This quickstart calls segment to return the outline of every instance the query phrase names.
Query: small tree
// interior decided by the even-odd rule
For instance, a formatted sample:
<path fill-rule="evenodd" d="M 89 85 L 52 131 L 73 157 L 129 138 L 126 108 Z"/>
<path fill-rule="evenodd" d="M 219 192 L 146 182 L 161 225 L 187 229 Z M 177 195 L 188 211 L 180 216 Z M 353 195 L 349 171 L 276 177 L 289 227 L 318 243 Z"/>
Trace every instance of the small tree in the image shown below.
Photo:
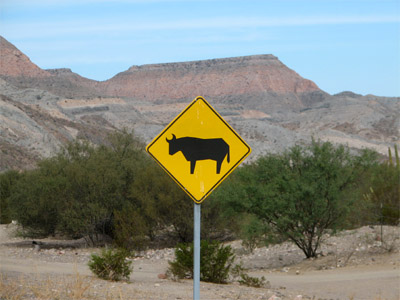
<path fill-rule="evenodd" d="M 343 146 L 335 148 L 330 142 L 322 143 L 313 141 L 311 145 L 306 147 L 295 146 L 283 155 L 275 155 L 271 154 L 260 158 L 254 163 L 239 169 L 230 184 L 224 186 L 218 193 L 219 198 L 234 211 L 252 214 L 282 236 L 292 241 L 303 251 L 307 258 L 315 257 L 323 236 L 327 229 L 337 229 L 350 207 L 352 200 L 352 193 L 345 193 L 354 187 L 361 164 L 360 160 L 350 154 L 348 149 Z"/>
<path fill-rule="evenodd" d="M 13 216 L 24 228 L 27 235 L 36 236 L 45 236 L 54 234 L 58 223 L 59 215 L 59 196 L 63 193 L 60 182 L 60 178 L 56 176 L 48 176 L 40 170 L 34 170 L 23 174 L 13 188 L 13 191 L 9 199 L 10 208 Z"/>
<path fill-rule="evenodd" d="M 19 179 L 20 175 L 16 170 L 10 170 L 0 175 L 0 224 L 6 224 L 11 223 L 11 211 L 9 201 L 9 199 L 12 193 L 12 189 L 15 185 Z"/>
<path fill-rule="evenodd" d="M 400 160 L 397 145 L 394 146 L 395 156 L 394 160 L 392 156 L 391 149 L 388 150 L 389 159 L 375 167 L 373 170 L 372 175 L 371 185 L 366 193 L 364 194 L 365 200 L 371 202 L 375 218 L 374 222 L 378 221 L 382 224 L 394 225 L 398 225 L 400 220 Z"/>
<path fill-rule="evenodd" d="M 101 235 L 113 236 L 113 217 L 114 211 L 120 211 L 128 201 L 133 201 L 130 192 L 133 182 L 142 175 L 146 164 L 144 148 L 140 141 L 130 133 L 123 131 L 110 135 L 106 145 L 94 145 L 84 140 L 77 140 L 66 145 L 56 156 L 39 161 L 37 169 L 23 172 L 13 187 L 7 202 L 14 217 L 28 232 L 33 234 L 48 235 L 57 232 L 76 238 L 84 237 L 92 243 L 96 243 Z"/>
<path fill-rule="evenodd" d="M 140 212 L 137 208 L 134 207 L 131 203 L 127 203 L 120 211 L 114 211 L 114 243 L 119 247 L 130 250 L 142 250 L 146 248 L 148 243 L 148 236 L 149 228 L 144 216 Z"/>
<path fill-rule="evenodd" d="M 149 161 L 140 174 L 141 176 L 132 184 L 131 193 L 131 197 L 134 201 L 137 209 L 141 214 L 148 228 L 148 237 L 153 238 L 157 230 L 168 228 L 169 233 L 173 235 L 178 241 L 186 243 L 193 241 L 193 202 L 190 198 L 153 160 Z M 221 231 L 222 226 L 219 221 L 219 208 L 208 201 L 202 205 L 202 237 L 207 238 Z"/>

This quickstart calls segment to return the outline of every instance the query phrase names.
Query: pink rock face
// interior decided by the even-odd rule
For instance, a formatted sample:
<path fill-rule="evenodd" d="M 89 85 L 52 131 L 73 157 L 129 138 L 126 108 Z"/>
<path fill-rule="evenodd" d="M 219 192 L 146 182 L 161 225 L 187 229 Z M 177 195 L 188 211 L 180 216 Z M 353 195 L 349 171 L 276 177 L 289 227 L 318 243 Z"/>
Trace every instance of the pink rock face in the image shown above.
<path fill-rule="evenodd" d="M 33 86 L 59 95 L 77 97 L 96 95 L 133 98 L 151 102 L 167 100 L 192 99 L 200 95 L 213 98 L 228 97 L 232 95 L 236 97 L 258 95 L 265 93 L 274 93 L 278 95 L 289 94 L 293 95 L 310 92 L 320 91 L 316 84 L 309 80 L 303 78 L 298 74 L 284 65 L 278 58 L 272 55 L 259 55 L 197 61 L 134 66 L 106 81 L 99 82 L 82 77 L 68 69 L 43 70 L 29 60 L 30 59 L 5 39 L 0 36 L 0 76 L 6 76 L 14 85 Z"/>
<path fill-rule="evenodd" d="M 310 92 L 319 90 L 315 83 L 300 76 L 295 72 L 288 68 L 273 55 L 259 55 L 251 56 L 190 62 L 135 66 L 117 75 L 104 83 L 105 93 L 110 95 L 122 97 L 135 97 L 152 101 L 163 99 L 178 99 L 185 95 L 197 96 L 204 95 L 213 97 L 227 95 L 253 94 L 263 92 L 272 92 L 281 94 Z"/>
<path fill-rule="evenodd" d="M 43 70 L 36 65 L 30 61 L 30 59 L 10 43 L 2 37 L 0 35 L 0 75 L 11 76 L 16 76 L 39 77 L 47 77 L 51 76 L 47 71 Z"/>

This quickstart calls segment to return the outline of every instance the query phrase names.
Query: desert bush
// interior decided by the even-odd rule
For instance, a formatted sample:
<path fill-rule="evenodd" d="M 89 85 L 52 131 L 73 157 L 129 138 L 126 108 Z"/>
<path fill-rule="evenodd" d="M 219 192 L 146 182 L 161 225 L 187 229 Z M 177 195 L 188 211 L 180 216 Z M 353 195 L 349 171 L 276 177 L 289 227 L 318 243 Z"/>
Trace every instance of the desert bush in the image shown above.
<path fill-rule="evenodd" d="M 12 215 L 21 224 L 27 236 L 46 236 L 58 233 L 74 238 L 85 237 L 89 244 L 96 245 L 106 235 L 110 236 L 118 246 L 130 249 L 144 249 L 161 232 L 173 235 L 169 240 L 173 241 L 170 246 L 174 245 L 176 241 L 189 242 L 193 240 L 193 202 L 162 169 L 145 154 L 144 145 L 131 133 L 124 131 L 111 134 L 103 145 L 95 145 L 85 140 L 76 140 L 69 143 L 54 156 L 40 161 L 37 169 L 24 172 L 20 174 L 16 172 L 5 173 L 0 176 L 1 190 L 0 212 L 1 222 L 10 222 Z M 219 214 L 217 209 L 205 204 L 203 211 L 202 233 L 208 238 L 209 232 L 214 234 L 218 229 Z"/>
<path fill-rule="evenodd" d="M 21 175 L 17 172 L 19 171 L 11 170 L 0 174 L 0 224 L 7 224 L 11 222 L 12 216 L 9 201 L 10 201 L 10 197 L 12 193 L 12 189 L 15 185 Z"/>
<path fill-rule="evenodd" d="M 241 264 L 236 264 L 232 269 L 231 274 L 233 278 L 238 278 L 237 281 L 238 281 L 240 285 L 244 285 L 246 286 L 259 288 L 269 286 L 269 282 L 265 280 L 267 279 L 263 276 L 260 278 L 249 276 Z"/>
<path fill-rule="evenodd" d="M 139 212 L 147 226 L 147 236 L 152 240 L 154 239 L 156 232 L 168 228 L 171 236 L 171 240 L 186 243 L 193 241 L 193 201 L 155 162 L 149 161 L 141 172 L 139 178 L 132 184 L 130 197 L 135 208 Z M 218 231 L 223 231 L 220 217 L 219 208 L 210 201 L 202 204 L 202 217 L 201 228 L 202 236 L 206 238 L 212 236 L 218 235 Z"/>
<path fill-rule="evenodd" d="M 114 233 L 113 224 L 113 214 L 115 210 L 120 210 L 126 202 L 132 201 L 129 192 L 134 181 L 140 176 L 143 166 L 145 153 L 141 144 L 128 132 L 117 132 L 107 138 L 109 144 L 96 147 L 83 143 L 74 143 L 68 146 L 65 152 L 61 154 L 61 159 L 67 160 L 68 164 L 64 170 L 67 179 L 70 198 L 63 201 L 64 207 L 61 216 L 59 230 L 76 237 L 83 236 L 94 237 L 98 234 L 106 234 L 113 237 Z"/>
<path fill-rule="evenodd" d="M 136 179 L 141 176 L 147 162 L 143 144 L 130 133 L 124 132 L 116 132 L 108 137 L 106 144 L 97 146 L 83 140 L 76 140 L 66 145 L 56 156 L 45 159 L 38 163 L 38 169 L 24 172 L 14 186 L 8 201 L 12 212 L 18 222 L 23 226 L 25 230 L 33 234 L 48 235 L 58 232 L 75 238 L 86 237 L 92 244 L 98 241 L 98 236 L 105 235 L 113 236 L 113 211 L 120 211 L 126 202 L 134 202 L 130 193 L 131 188 Z"/>
<path fill-rule="evenodd" d="M 13 216 L 23 227 L 26 234 L 32 236 L 43 236 L 52 235 L 55 233 L 59 218 L 60 206 L 59 200 L 62 193 L 62 180 L 57 176 L 48 176 L 42 168 L 37 170 L 29 171 L 22 175 L 16 184 L 9 199 L 10 208 Z"/>
<path fill-rule="evenodd" d="M 265 244 L 265 235 L 267 230 L 260 220 L 253 215 L 249 215 L 243 214 L 240 220 L 240 225 L 239 236 L 242 240 L 242 245 L 244 249 L 251 253 L 258 247 Z"/>
<path fill-rule="evenodd" d="M 191 219 L 193 207 L 192 201 L 189 198 L 163 170 L 153 161 L 148 161 L 148 163 L 138 179 L 133 183 L 131 191 L 131 196 L 135 203 L 136 207 L 140 210 L 148 228 L 147 234 L 152 241 L 157 231 L 167 227 L 172 226 L 173 232 L 180 241 L 187 242 L 191 241 L 193 229 L 190 224 L 194 222 Z"/>
<path fill-rule="evenodd" d="M 118 281 L 124 278 L 128 280 L 131 273 L 132 272 L 131 261 L 127 261 L 127 257 L 129 256 L 129 252 L 124 249 L 103 249 L 100 255 L 92 254 L 88 265 L 91 271 L 98 277 L 102 279 L 109 280 Z"/>
<path fill-rule="evenodd" d="M 283 154 L 271 154 L 261 157 L 256 161 L 239 169 L 228 183 L 216 191 L 218 201 L 222 202 L 225 207 L 230 207 L 225 211 L 243 214 L 252 214 L 271 229 L 271 231 L 280 234 L 283 238 L 291 240 L 303 251 L 307 258 L 315 257 L 323 236 L 327 229 L 334 230 L 341 227 L 345 217 L 350 210 L 355 196 L 353 192 L 356 186 L 359 175 L 369 166 L 369 160 L 363 159 L 350 153 L 349 149 L 343 146 L 335 147 L 329 142 L 322 143 L 314 141 L 311 145 L 303 147 L 299 146 L 293 147 Z"/>
<path fill-rule="evenodd" d="M 202 240 L 200 247 L 200 280 L 203 281 L 217 283 L 226 283 L 234 260 L 234 254 L 232 248 L 229 246 L 224 246 L 220 243 L 216 241 L 208 241 Z M 188 244 L 180 243 L 175 247 L 175 261 L 169 262 L 170 267 L 169 267 L 168 272 L 178 279 L 187 278 L 193 278 L 193 254 L 194 248 L 193 243 Z"/>
<path fill-rule="evenodd" d="M 400 220 L 400 160 L 397 145 L 394 146 L 395 159 L 393 159 L 390 147 L 388 150 L 388 159 L 374 168 L 372 172 L 370 186 L 364 196 L 366 202 L 370 203 L 371 212 L 373 213 L 375 223 L 378 223 L 388 225 L 398 225 Z"/>
<path fill-rule="evenodd" d="M 114 212 L 114 243 L 119 247 L 129 250 L 143 250 L 147 248 L 149 241 L 148 235 L 147 234 L 149 230 L 148 228 L 148 224 L 143 216 L 139 211 L 139 210 L 129 203 L 127 203 L 123 209 Z"/>
<path fill-rule="evenodd" d="M 239 284 L 247 286 L 252 287 L 260 288 L 265 286 L 266 284 L 266 280 L 264 276 L 263 276 L 260 278 L 249 276 L 248 274 L 244 273 L 240 274 L 241 278 L 242 279 L 238 280 Z"/>

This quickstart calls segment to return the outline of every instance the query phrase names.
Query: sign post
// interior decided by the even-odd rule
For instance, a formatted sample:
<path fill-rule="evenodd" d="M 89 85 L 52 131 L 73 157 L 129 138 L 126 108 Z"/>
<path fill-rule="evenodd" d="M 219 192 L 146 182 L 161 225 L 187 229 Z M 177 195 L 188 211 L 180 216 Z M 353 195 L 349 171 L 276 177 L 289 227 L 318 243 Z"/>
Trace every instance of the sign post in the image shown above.
<path fill-rule="evenodd" d="M 200 226 L 201 204 L 204 200 L 250 153 L 251 149 L 247 144 L 214 109 L 204 98 L 198 97 L 173 120 L 166 127 L 145 149 L 148 153 L 194 201 L 194 276 L 193 299 L 199 300 L 200 278 Z"/>
<path fill-rule="evenodd" d="M 196 300 L 200 300 L 200 239 L 201 217 L 201 204 L 198 204 L 194 203 L 194 262 L 193 285 L 193 299 Z"/>

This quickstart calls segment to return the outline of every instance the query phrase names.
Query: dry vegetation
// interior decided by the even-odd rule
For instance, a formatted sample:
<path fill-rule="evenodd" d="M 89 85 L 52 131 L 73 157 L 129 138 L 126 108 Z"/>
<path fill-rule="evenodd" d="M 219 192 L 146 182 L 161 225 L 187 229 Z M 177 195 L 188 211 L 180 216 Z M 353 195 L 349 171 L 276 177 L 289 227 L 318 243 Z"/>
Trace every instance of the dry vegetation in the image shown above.
<path fill-rule="evenodd" d="M 257 248 L 251 254 L 237 241 L 231 242 L 239 260 L 249 269 L 251 276 L 259 277 L 264 276 L 270 283 L 267 287 L 253 288 L 240 285 L 236 282 L 221 284 L 201 283 L 201 299 L 208 300 L 239 299 L 244 300 L 255 299 L 266 300 L 273 299 L 292 300 L 309 299 L 398 300 L 399 290 L 395 285 L 399 282 L 400 250 L 399 227 L 383 226 L 383 242 L 381 238 L 381 226 L 371 227 L 367 226 L 359 229 L 346 231 L 334 236 L 327 236 L 322 249 L 322 256 L 311 260 L 305 260 L 300 250 L 290 243 Z M 7 236 L 13 226 L 1 225 L 1 241 L 9 245 L 0 245 L 0 299 L 60 299 L 94 299 L 152 300 L 159 299 L 171 300 L 182 299 L 192 299 L 192 280 L 175 281 L 159 278 L 158 274 L 166 270 L 168 260 L 174 258 L 171 249 L 155 250 L 148 250 L 133 259 L 133 272 L 129 281 L 114 282 L 101 280 L 90 274 L 86 265 L 91 253 L 99 249 L 42 249 L 38 251 L 31 247 L 26 247 L 28 240 Z M 60 245 L 60 241 L 45 239 L 45 243 Z M 13 262 L 15 262 L 15 270 L 10 270 Z M 24 261 L 24 266 L 16 266 Z"/>
<path fill-rule="evenodd" d="M 127 283 L 119 284 L 115 283 L 108 285 L 89 276 L 83 276 L 78 273 L 75 275 L 65 275 L 61 276 L 47 275 L 42 275 L 36 274 L 35 276 L 23 275 L 10 275 L 12 276 L 1 275 L 0 280 L 1 299 L 9 300 L 30 299 L 40 299 L 47 300 L 60 299 L 58 300 L 67 299 L 81 300 L 90 299 L 138 299 L 127 296 L 122 286 Z"/>

